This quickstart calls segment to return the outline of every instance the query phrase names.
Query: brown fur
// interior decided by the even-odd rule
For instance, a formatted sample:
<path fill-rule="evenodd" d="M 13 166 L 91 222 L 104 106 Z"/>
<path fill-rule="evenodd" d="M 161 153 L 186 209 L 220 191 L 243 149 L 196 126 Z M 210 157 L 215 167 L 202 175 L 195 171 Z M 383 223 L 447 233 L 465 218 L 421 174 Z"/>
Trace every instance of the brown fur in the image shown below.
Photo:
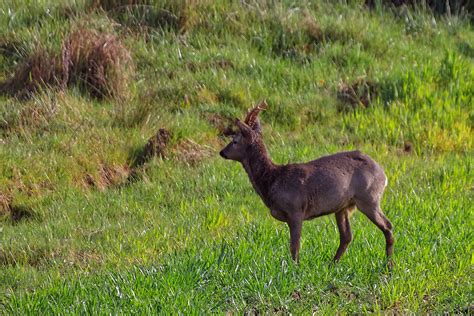
<path fill-rule="evenodd" d="M 338 228 L 340 235 L 340 244 L 333 261 L 338 261 L 345 251 L 352 240 L 352 236 L 349 221 L 349 215 L 355 206 L 361 211 L 383 232 L 386 239 L 386 253 L 389 258 L 393 251 L 393 244 L 392 225 L 382 212 L 380 205 L 381 198 L 387 182 L 383 169 L 373 160 L 368 156 L 358 151 L 342 152 L 305 163 L 277 165 L 272 162 L 268 154 L 261 136 L 260 125 L 257 121 L 253 128 L 240 121 L 236 121 L 240 132 L 234 136 L 234 140 L 220 152 L 222 157 L 241 162 L 255 190 L 269 209 L 273 217 L 288 224 L 290 231 L 290 249 L 293 260 L 298 261 L 302 223 L 306 220 L 329 214 L 335 213 Z"/>

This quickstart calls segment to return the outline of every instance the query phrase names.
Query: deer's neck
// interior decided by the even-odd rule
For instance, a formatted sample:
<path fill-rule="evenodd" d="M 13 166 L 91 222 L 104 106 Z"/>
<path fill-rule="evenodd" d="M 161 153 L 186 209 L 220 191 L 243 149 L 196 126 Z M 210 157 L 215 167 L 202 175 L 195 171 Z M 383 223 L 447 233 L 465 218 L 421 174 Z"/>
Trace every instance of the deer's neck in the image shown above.
<path fill-rule="evenodd" d="M 271 185 L 275 179 L 277 166 L 272 162 L 270 158 L 263 142 L 258 142 L 248 155 L 246 159 L 242 161 L 244 167 L 255 190 L 261 197 L 267 206 L 269 206 L 270 200 L 270 189 Z"/>

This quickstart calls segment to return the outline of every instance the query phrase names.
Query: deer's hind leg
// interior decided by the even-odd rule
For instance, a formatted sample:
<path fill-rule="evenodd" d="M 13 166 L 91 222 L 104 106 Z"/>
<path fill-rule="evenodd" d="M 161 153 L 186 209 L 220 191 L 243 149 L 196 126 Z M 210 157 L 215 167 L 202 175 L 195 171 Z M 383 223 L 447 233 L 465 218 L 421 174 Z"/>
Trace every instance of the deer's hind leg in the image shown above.
<path fill-rule="evenodd" d="M 380 207 L 380 200 L 368 202 L 363 200 L 356 200 L 356 204 L 358 209 L 363 213 L 382 231 L 385 237 L 386 241 L 386 253 L 387 257 L 391 257 L 393 253 L 393 248 L 394 240 L 392 232 L 392 224 L 383 213 Z"/>
<path fill-rule="evenodd" d="M 340 236 L 340 243 L 335 256 L 333 260 L 334 262 L 338 262 L 347 249 L 348 245 L 352 242 L 352 234 L 349 219 L 349 214 L 353 209 L 353 205 L 340 211 L 335 214 L 336 218 L 337 225 Z"/>

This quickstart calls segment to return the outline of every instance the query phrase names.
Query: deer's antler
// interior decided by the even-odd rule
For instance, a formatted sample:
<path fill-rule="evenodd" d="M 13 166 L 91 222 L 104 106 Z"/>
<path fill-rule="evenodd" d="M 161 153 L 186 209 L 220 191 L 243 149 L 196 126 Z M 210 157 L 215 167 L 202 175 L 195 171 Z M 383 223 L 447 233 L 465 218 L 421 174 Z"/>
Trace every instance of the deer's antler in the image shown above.
<path fill-rule="evenodd" d="M 264 100 L 260 101 L 254 108 L 249 111 L 244 121 L 247 125 L 253 128 L 255 124 L 257 119 L 260 112 L 268 107 L 268 103 L 267 105 L 265 98 Z"/>

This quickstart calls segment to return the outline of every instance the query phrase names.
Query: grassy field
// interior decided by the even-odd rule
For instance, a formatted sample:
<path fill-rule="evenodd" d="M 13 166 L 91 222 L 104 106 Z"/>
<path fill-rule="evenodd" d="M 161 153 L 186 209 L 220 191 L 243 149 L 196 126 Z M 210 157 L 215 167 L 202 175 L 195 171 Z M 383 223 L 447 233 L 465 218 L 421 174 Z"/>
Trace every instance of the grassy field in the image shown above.
<path fill-rule="evenodd" d="M 438 16 L 421 7 L 365 7 L 362 1 L 287 1 L 272 6 L 266 1 L 234 3 L 225 1 L 155 1 L 150 5 L 125 5 L 128 1 L 101 1 L 103 6 L 77 2 L 62 4 L 50 1 L 4 1 L 0 4 L 0 116 L 0 314 L 127 314 L 268 313 L 291 314 L 378 313 L 474 313 L 473 268 L 473 218 L 474 28 L 465 11 Z M 270 106 L 262 115 L 264 137 L 273 160 L 278 163 L 301 162 L 339 151 L 358 149 L 370 155 L 383 166 L 390 181 L 381 206 L 395 228 L 394 270 L 387 270 L 382 233 L 359 211 L 350 218 L 355 239 L 338 265 L 330 265 L 339 241 L 334 215 L 304 223 L 300 264 L 292 263 L 288 248 L 289 234 L 286 225 L 273 219 L 254 191 L 241 165 L 221 159 L 217 153 L 229 139 L 222 135 L 232 118 L 244 116 L 248 108 L 264 97 Z M 162 155 L 142 160 L 146 142 L 163 127 L 172 134 Z M 107 65 L 104 81 L 98 72 L 90 74 L 85 58 Z M 70 72 L 61 68 L 70 50 Z M 36 65 L 34 71 L 24 65 Z"/>

